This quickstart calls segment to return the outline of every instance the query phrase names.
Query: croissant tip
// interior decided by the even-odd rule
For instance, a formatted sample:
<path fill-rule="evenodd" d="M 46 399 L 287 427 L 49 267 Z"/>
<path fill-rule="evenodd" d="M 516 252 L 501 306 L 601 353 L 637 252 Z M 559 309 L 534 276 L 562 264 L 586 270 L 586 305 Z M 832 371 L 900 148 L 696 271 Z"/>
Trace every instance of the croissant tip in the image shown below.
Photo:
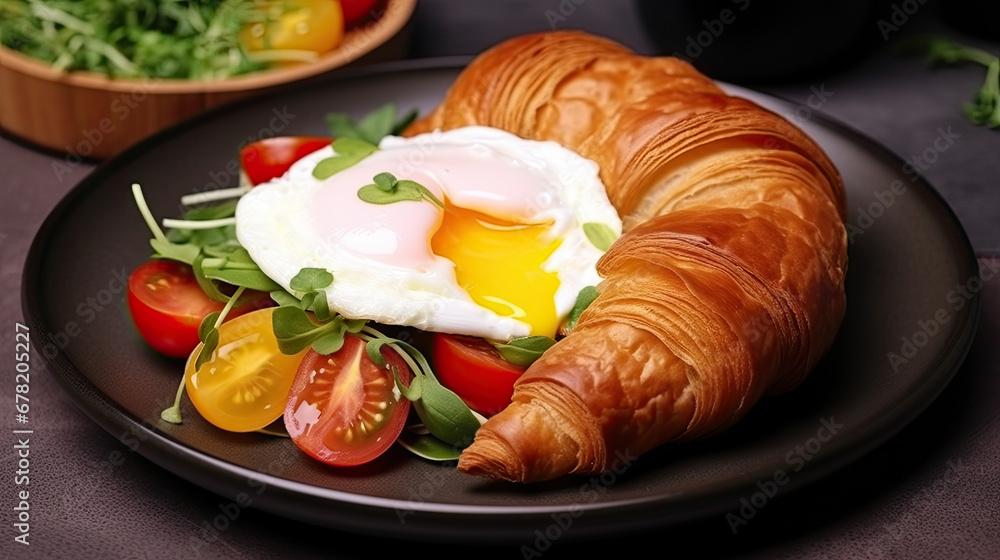
<path fill-rule="evenodd" d="M 461 454 L 457 466 L 458 471 L 469 475 L 482 476 L 513 482 L 523 482 L 524 471 L 513 448 L 506 442 L 487 432 L 477 435 L 475 442 Z"/>

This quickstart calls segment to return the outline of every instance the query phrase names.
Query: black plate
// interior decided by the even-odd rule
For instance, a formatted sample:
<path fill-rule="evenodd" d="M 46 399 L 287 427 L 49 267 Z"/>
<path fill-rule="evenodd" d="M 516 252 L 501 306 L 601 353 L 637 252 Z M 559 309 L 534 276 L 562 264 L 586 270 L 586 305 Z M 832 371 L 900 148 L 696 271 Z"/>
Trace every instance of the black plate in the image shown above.
<path fill-rule="evenodd" d="M 254 434 L 228 434 L 205 423 L 185 399 L 185 424 L 176 426 L 159 421 L 159 412 L 172 400 L 183 364 L 150 352 L 134 332 L 123 300 L 122 277 L 150 254 L 149 235 L 129 193 L 132 182 L 141 183 L 155 216 L 176 217 L 181 194 L 235 184 L 236 147 L 268 134 L 325 134 L 324 114 L 332 109 L 361 115 L 390 100 L 425 112 L 435 106 L 461 67 L 452 60 L 366 69 L 275 95 L 254 98 L 168 130 L 100 166 L 58 205 L 41 229 L 30 250 L 23 282 L 25 314 L 50 372 L 88 415 L 119 440 L 168 470 L 221 495 L 281 515 L 341 529 L 405 538 L 522 542 L 545 530 L 563 537 L 595 536 L 662 525 L 761 506 L 776 492 L 785 492 L 812 482 L 868 452 L 906 425 L 938 395 L 958 368 L 971 343 L 978 318 L 978 290 L 968 299 L 956 288 L 978 282 L 977 263 L 964 232 L 950 209 L 925 181 L 907 174 L 902 161 L 866 138 L 801 107 L 749 91 L 736 90 L 796 120 L 826 148 L 845 176 L 851 212 L 849 310 L 839 337 L 829 356 L 797 391 L 762 403 L 733 430 L 708 441 L 663 447 L 635 461 L 621 472 L 529 486 L 508 485 L 462 475 L 449 466 L 424 462 L 397 447 L 371 465 L 347 469 L 329 468 L 300 454 L 287 439 Z"/>

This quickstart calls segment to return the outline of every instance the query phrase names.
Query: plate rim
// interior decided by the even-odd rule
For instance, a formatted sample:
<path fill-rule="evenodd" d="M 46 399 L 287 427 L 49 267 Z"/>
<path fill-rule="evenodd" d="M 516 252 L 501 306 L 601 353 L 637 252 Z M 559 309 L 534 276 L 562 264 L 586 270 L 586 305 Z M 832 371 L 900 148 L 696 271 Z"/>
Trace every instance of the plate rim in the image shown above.
<path fill-rule="evenodd" d="M 317 522 L 312 518 L 274 505 L 306 487 L 313 499 L 333 499 L 350 511 L 334 516 L 341 522 L 329 526 L 366 532 L 384 531 L 386 511 L 412 510 L 422 514 L 408 523 L 394 525 L 398 537 L 420 539 L 456 538 L 456 531 L 442 526 L 441 519 L 456 515 L 475 515 L 478 521 L 490 520 L 500 524 L 485 530 L 486 523 L 462 524 L 464 540 L 501 542 L 531 534 L 547 516 L 566 511 L 566 505 L 519 506 L 416 503 L 320 487 L 259 472 L 215 457 L 187 446 L 135 417 L 100 389 L 61 350 L 52 358 L 44 358 L 45 369 L 53 375 L 77 407 L 111 435 L 139 430 L 148 437 L 139 448 L 140 454 L 167 471 L 216 494 L 233 499 L 232 473 L 260 478 L 273 491 L 266 504 L 252 506 L 288 518 Z M 954 329 L 946 357 L 936 363 L 930 380 L 920 384 L 898 403 L 908 414 L 884 415 L 858 430 L 850 442 L 834 440 L 781 490 L 782 495 L 808 485 L 863 457 L 906 427 L 930 405 L 953 379 L 973 346 L 981 312 L 981 292 L 977 292 L 969 303 L 962 327 Z M 61 197 L 40 225 L 31 242 L 22 273 L 21 296 L 24 319 L 31 329 L 45 330 L 38 289 L 44 254 L 61 217 L 71 210 L 74 204 L 104 183 L 108 175 L 165 140 L 228 113 L 239 113 L 244 107 L 287 94 L 293 88 L 279 88 L 206 111 L 161 131 L 103 162 Z M 645 529 L 731 510 L 748 485 L 742 480 L 678 502 L 675 496 L 667 512 L 657 508 L 665 503 L 664 495 L 597 503 L 584 510 L 602 513 L 581 518 L 600 529 L 593 536 Z M 388 74 L 428 71 L 460 71 L 474 56 L 451 56 L 387 62 L 352 68 L 299 85 L 295 89 L 313 89 Z M 948 202 L 923 175 L 916 183 L 932 197 L 960 238 L 965 251 L 954 260 L 979 272 L 977 258 L 966 230 Z M 867 135 L 821 111 L 814 111 L 810 119 L 864 145 L 864 150 L 882 159 L 903 163 L 902 158 Z M 742 86 L 733 86 L 795 107 L 796 103 L 773 93 Z M 188 461 L 208 463 L 211 468 L 196 473 Z M 652 510 L 657 514 L 645 520 L 635 514 Z"/>

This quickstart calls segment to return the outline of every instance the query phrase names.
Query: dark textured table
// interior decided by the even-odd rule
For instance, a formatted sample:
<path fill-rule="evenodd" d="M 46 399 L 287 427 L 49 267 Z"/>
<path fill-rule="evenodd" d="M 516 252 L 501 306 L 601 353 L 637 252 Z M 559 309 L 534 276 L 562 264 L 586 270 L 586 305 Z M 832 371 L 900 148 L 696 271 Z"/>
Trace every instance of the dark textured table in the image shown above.
<path fill-rule="evenodd" d="M 594 543 L 566 538 L 540 553 L 543 557 L 627 556 L 777 558 L 1000 558 L 1000 355 L 1000 282 L 990 281 L 1000 262 L 1000 132 L 969 124 L 959 109 L 982 84 L 983 67 L 963 66 L 929 70 L 920 59 L 900 57 L 892 47 L 898 38 L 930 30 L 1000 54 L 1000 42 L 965 34 L 939 21 L 936 5 L 912 0 L 894 4 L 906 17 L 866 23 L 891 39 L 847 66 L 801 80 L 754 84 L 760 89 L 788 98 L 803 108 L 790 118 L 806 118 L 818 110 L 873 138 L 921 171 L 961 218 L 983 267 L 981 328 L 966 362 L 940 397 L 908 427 L 873 452 L 816 483 L 771 501 L 734 535 L 722 514 L 679 527 Z M 0 410 L 5 411 L 0 494 L 0 558 L 364 558 L 426 552 L 492 558 L 525 558 L 525 550 L 517 546 L 479 548 L 405 543 L 306 526 L 251 509 L 242 511 L 224 532 L 193 548 L 225 501 L 146 460 L 90 421 L 49 377 L 37 374 L 31 381 L 31 546 L 15 543 L 17 444 L 14 434 L 14 359 L 9 352 L 0 365 L 5 382 L 0 390 Z M 658 51 L 630 3 L 592 0 L 461 2 L 422 0 L 414 22 L 412 57 L 473 54 L 510 35 L 554 28 L 580 28 L 602 33 L 647 54 Z M 94 168 L 85 162 L 57 172 L 55 165 L 66 163 L 65 157 L 40 151 L 0 137 L 0 341 L 13 350 L 15 322 L 22 321 L 20 287 L 25 254 L 40 223 L 60 198 Z"/>

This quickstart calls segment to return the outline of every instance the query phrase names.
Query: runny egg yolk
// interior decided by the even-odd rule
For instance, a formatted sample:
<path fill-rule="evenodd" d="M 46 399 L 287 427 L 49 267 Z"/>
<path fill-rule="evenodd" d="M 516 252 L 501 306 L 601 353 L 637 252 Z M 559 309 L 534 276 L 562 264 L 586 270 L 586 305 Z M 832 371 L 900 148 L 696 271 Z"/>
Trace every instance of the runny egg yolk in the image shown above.
<path fill-rule="evenodd" d="M 560 241 L 546 239 L 547 224 L 529 225 L 512 223 L 471 210 L 457 207 L 447 203 L 441 225 L 432 237 L 431 246 L 434 253 L 454 262 L 457 283 L 467 291 L 476 303 L 502 316 L 514 318 L 530 325 L 532 335 L 555 337 L 559 323 L 555 307 L 554 298 L 559 285 L 557 273 L 543 271 L 542 265 L 559 246 Z"/>

